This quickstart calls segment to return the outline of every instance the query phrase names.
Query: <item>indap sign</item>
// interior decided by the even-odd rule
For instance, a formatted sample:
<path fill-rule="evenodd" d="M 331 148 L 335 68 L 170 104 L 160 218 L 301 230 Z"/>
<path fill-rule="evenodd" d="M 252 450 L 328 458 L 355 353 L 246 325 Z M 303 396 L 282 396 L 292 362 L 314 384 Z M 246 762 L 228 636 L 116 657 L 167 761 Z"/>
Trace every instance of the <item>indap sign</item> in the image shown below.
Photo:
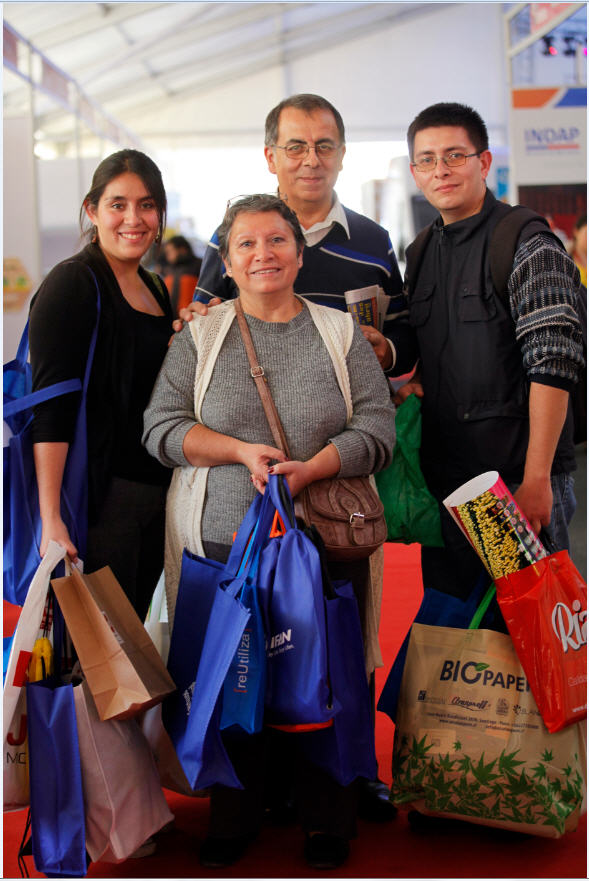
<path fill-rule="evenodd" d="M 564 88 L 521 88 L 512 90 L 511 124 L 515 178 L 518 185 L 536 184 L 580 183 L 586 179 L 586 113 L 587 93 L 586 88 Z"/>
<path fill-rule="evenodd" d="M 581 131 L 576 126 L 556 128 L 549 126 L 539 129 L 535 127 L 526 128 L 524 131 L 524 137 L 526 145 L 526 150 L 530 151 L 541 150 L 579 150 L 581 147 L 580 139 Z"/>

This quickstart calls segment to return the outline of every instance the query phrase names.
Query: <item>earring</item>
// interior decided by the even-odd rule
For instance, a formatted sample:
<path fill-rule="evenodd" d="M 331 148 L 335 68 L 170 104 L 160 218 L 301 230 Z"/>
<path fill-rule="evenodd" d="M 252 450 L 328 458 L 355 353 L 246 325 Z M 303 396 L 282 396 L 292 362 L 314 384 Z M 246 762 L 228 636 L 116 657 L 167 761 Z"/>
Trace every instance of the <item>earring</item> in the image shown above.
<path fill-rule="evenodd" d="M 158 232 L 158 233 L 155 238 L 155 243 L 159 244 L 161 242 L 162 238 L 161 232 Z"/>
<path fill-rule="evenodd" d="M 96 243 L 98 239 L 98 231 L 96 226 L 93 226 L 92 231 L 91 243 Z"/>

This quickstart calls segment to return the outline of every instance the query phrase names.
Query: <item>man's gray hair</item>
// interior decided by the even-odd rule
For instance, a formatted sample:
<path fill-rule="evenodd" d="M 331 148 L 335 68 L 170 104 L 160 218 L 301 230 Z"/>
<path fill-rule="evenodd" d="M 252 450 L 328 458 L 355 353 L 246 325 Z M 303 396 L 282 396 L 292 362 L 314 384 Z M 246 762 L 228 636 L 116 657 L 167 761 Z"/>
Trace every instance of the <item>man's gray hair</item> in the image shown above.
<path fill-rule="evenodd" d="M 343 120 L 340 114 L 328 100 L 318 95 L 307 93 L 301 93 L 286 98 L 270 111 L 266 118 L 265 127 L 265 146 L 273 146 L 277 143 L 279 122 L 280 115 L 283 109 L 291 107 L 309 114 L 317 110 L 326 110 L 333 115 L 338 131 L 341 145 L 345 143 L 345 130 Z"/>

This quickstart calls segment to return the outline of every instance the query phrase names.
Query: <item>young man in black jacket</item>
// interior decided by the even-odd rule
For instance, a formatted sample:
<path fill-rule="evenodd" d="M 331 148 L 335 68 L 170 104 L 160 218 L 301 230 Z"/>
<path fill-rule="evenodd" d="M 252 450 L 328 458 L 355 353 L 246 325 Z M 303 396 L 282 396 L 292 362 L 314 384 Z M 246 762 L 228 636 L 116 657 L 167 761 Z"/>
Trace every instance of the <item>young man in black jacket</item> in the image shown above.
<path fill-rule="evenodd" d="M 413 391 L 422 397 L 422 467 L 428 486 L 440 503 L 450 492 L 474 476 L 497 469 L 536 532 L 546 529 L 557 549 L 568 547 L 567 526 L 576 508 L 571 473 L 575 467 L 571 419 L 567 414 L 569 396 L 583 363 L 581 330 L 575 306 L 580 274 L 556 237 L 536 221 L 523 228 L 517 243 L 506 291 L 494 290 L 488 251 L 493 230 L 510 208 L 496 200 L 485 184 L 492 161 L 485 124 L 477 112 L 461 104 L 441 103 L 424 109 L 409 126 L 408 141 L 412 176 L 430 203 L 439 211 L 424 249 L 408 246 L 406 294 L 410 320 L 416 334 L 420 361 L 414 378 L 398 392 L 401 400 Z M 445 548 L 422 548 L 423 586 L 465 598 L 473 588 L 483 570 L 478 557 L 440 504 Z"/>

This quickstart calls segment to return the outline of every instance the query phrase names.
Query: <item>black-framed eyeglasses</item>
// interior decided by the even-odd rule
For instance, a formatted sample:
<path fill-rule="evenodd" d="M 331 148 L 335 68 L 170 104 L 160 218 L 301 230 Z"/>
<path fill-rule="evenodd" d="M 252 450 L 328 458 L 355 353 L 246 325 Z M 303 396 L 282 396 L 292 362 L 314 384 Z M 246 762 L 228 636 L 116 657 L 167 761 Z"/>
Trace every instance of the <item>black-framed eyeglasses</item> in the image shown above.
<path fill-rule="evenodd" d="M 419 171 L 426 172 L 436 168 L 438 161 L 443 161 L 446 166 L 451 168 L 465 165 L 467 159 L 476 156 L 480 156 L 480 151 L 469 154 L 457 151 L 453 151 L 439 158 L 434 155 L 426 155 L 420 158 L 416 162 L 410 163 Z"/>
<path fill-rule="evenodd" d="M 335 144 L 329 141 L 322 141 L 315 144 L 309 144 L 306 142 L 293 142 L 284 146 L 273 144 L 272 147 L 279 149 L 284 150 L 287 157 L 294 159 L 304 158 L 309 154 L 311 147 L 315 152 L 318 158 L 330 158 L 341 146 L 341 144 Z"/>

